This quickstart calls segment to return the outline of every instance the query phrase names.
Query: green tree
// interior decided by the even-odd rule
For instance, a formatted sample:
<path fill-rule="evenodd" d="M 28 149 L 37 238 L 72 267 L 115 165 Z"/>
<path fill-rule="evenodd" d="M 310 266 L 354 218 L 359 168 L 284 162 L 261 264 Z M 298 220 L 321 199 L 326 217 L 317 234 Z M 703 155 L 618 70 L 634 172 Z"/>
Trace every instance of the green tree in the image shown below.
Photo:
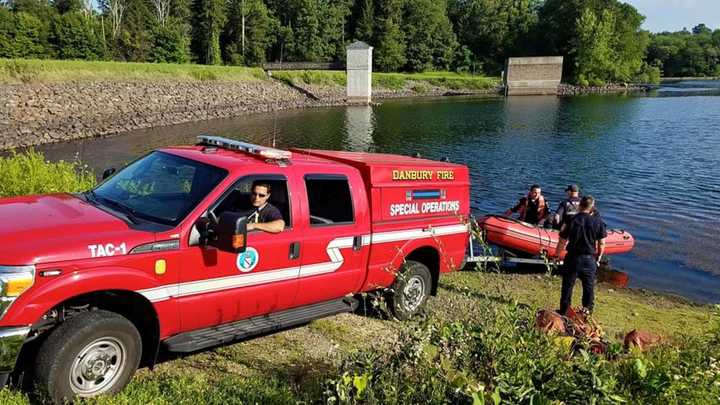
<path fill-rule="evenodd" d="M 616 0 L 546 0 L 539 11 L 539 22 L 536 33 L 543 40 L 537 49 L 538 53 L 564 55 L 564 76 L 577 80 L 583 77 L 589 81 L 591 76 L 594 81 L 626 81 L 634 79 L 643 69 L 643 63 L 649 40 L 649 34 L 640 28 L 644 18 L 634 7 Z M 594 23 L 603 29 L 610 29 L 609 33 L 592 33 L 592 28 L 588 28 L 588 23 Z M 596 61 L 600 55 L 602 66 L 585 66 L 590 61 Z M 604 50 L 609 47 L 610 53 Z"/>
<path fill-rule="evenodd" d="M 52 55 L 48 41 L 49 25 L 36 16 L 26 12 L 19 12 L 15 13 L 4 7 L 0 7 L 0 58 L 44 58 Z"/>
<path fill-rule="evenodd" d="M 80 11 L 84 8 L 81 0 L 53 0 L 53 4 L 57 11 L 62 14 L 70 12 Z"/>
<path fill-rule="evenodd" d="M 59 15 L 55 17 L 52 23 L 52 31 L 50 41 L 56 49 L 57 56 L 62 59 L 86 59 L 91 60 L 98 59 L 103 55 L 102 46 L 102 40 L 100 36 L 94 20 L 89 18 L 81 12 L 75 11 Z"/>
<path fill-rule="evenodd" d="M 152 46 L 152 29 L 155 23 L 155 19 L 151 10 L 151 6 L 147 0 L 125 0 L 126 8 L 122 29 L 117 47 L 118 55 L 121 59 L 131 61 L 141 62 L 147 60 L 150 49 Z"/>
<path fill-rule="evenodd" d="M 165 25 L 156 25 L 152 31 L 152 46 L 147 57 L 149 62 L 178 63 L 186 63 L 190 60 L 189 53 L 189 43 L 185 25 L 176 18 L 170 18 Z"/>
<path fill-rule="evenodd" d="M 583 85 L 601 85 L 611 76 L 613 67 L 614 57 L 612 49 L 612 37 L 615 20 L 613 13 L 609 10 L 604 10 L 599 19 L 590 8 L 586 8 L 581 15 L 577 22 L 576 55 L 575 59 L 576 67 L 576 83 Z"/>
<path fill-rule="evenodd" d="M 221 0 L 194 0 L 192 9 L 193 13 L 192 36 L 191 49 L 197 62 L 203 64 L 218 64 L 222 63 L 220 48 L 219 38 L 226 20 L 224 5 Z"/>
<path fill-rule="evenodd" d="M 671 33 L 665 32 L 651 36 L 646 59 L 648 63 L 662 68 L 663 75 L 670 77 L 685 76 L 717 76 L 720 72 L 720 29 L 713 32 L 706 28 L 705 24 L 698 24 L 691 33 L 685 30 Z"/>
<path fill-rule="evenodd" d="M 375 31 L 375 40 L 376 48 L 374 51 L 374 62 L 378 70 L 383 71 L 396 71 L 403 67 L 407 61 L 406 56 L 406 49 L 405 36 L 401 29 L 402 17 L 402 0 L 378 0 L 377 5 L 378 10 Z"/>
<path fill-rule="evenodd" d="M 266 59 L 266 49 L 270 46 L 272 39 L 271 33 L 274 23 L 265 4 L 260 0 L 230 0 L 227 13 L 228 17 L 221 39 L 223 58 L 227 63 L 235 64 L 258 65 L 264 63 Z"/>
<path fill-rule="evenodd" d="M 359 0 L 356 4 L 356 22 L 354 32 L 354 39 L 371 43 L 373 40 L 374 34 L 375 16 L 373 0 Z"/>
<path fill-rule="evenodd" d="M 437 68 L 437 69 L 449 70 L 456 49 L 458 45 L 456 38 L 446 12 L 447 6 L 444 0 L 406 0 L 402 24 L 406 39 L 407 46 L 406 50 L 407 70 L 420 72 Z"/>
<path fill-rule="evenodd" d="M 466 46 L 487 70 L 494 73 L 502 70 L 506 58 L 512 56 L 522 56 L 535 53 L 534 49 L 536 30 L 540 0 L 449 0 L 448 13 L 456 32 L 459 43 Z"/>

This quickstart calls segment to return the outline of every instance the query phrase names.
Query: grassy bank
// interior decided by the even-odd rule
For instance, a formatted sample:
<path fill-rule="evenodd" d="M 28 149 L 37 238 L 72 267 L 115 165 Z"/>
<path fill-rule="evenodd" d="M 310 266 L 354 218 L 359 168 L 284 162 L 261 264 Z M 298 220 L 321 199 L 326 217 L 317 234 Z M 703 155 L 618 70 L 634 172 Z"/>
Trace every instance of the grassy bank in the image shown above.
<path fill-rule="evenodd" d="M 190 81 L 232 81 L 267 80 L 263 69 L 232 66 L 213 66 L 190 64 L 166 64 L 90 61 L 19 59 L 0 59 L 0 84 L 35 83 L 55 83 L 75 81 L 126 81 L 158 81 L 167 80 Z M 404 88 L 409 82 L 455 89 L 468 89 L 483 90 L 493 88 L 500 84 L 500 78 L 460 74 L 449 72 L 428 72 L 424 73 L 373 73 L 373 86 L 393 90 Z M 272 77 L 294 84 L 345 86 L 347 81 L 345 71 L 274 71 Z"/>
<path fill-rule="evenodd" d="M 703 403 L 701 396 L 688 396 L 689 402 L 677 397 L 691 388 L 704 397 L 718 392 L 714 382 L 718 381 L 712 358 L 719 346 L 707 344 L 703 338 L 712 327 L 712 309 L 667 296 L 630 290 L 613 290 L 601 285 L 598 292 L 597 318 L 614 341 L 619 341 L 615 336 L 638 327 L 661 333 L 671 342 L 668 347 L 646 354 L 628 354 L 610 362 L 601 357 L 578 355 L 568 360 L 562 347 L 534 331 L 531 325 L 535 309 L 539 307 L 555 308 L 559 292 L 559 279 L 542 275 L 460 272 L 444 276 L 438 296 L 430 301 L 427 321 L 404 323 L 358 314 L 347 314 L 315 321 L 304 327 L 164 362 L 155 371 L 141 370 L 126 390 L 114 397 L 104 397 L 87 402 L 97 404 L 207 404 L 241 403 L 283 404 L 301 401 L 312 403 L 335 399 L 341 403 L 472 402 L 473 394 L 481 395 L 491 403 L 494 394 L 504 403 L 519 403 L 533 395 L 537 404 L 543 398 L 564 398 L 570 403 L 580 395 L 598 399 L 598 403 L 633 402 L 633 395 L 641 395 L 645 403 Z M 26 394 L 5 390 L 0 392 L 0 403 L 28 404 Z M 441 360 L 428 361 L 424 356 L 440 356 Z M 704 403 L 713 403 L 716 397 L 706 397 Z M 427 384 L 418 383 L 418 378 L 427 379 Z"/>
<path fill-rule="evenodd" d="M 455 90 L 485 90 L 492 89 L 500 84 L 500 79 L 496 77 L 469 75 L 447 72 L 405 73 L 377 73 L 372 73 L 373 87 L 392 90 L 398 90 L 410 86 L 434 86 L 443 87 Z M 298 86 L 309 85 L 332 86 L 346 86 L 346 73 L 339 71 L 322 71 L 302 70 L 300 71 L 279 71 L 273 72 L 273 77 Z"/>
<path fill-rule="evenodd" d="M 57 83 L 75 81 L 161 81 L 167 80 L 186 81 L 233 81 L 266 80 L 266 76 L 261 68 L 253 68 L 230 66 L 213 66 L 190 64 L 162 64 L 94 61 L 48 60 L 0 59 L 0 84 L 35 83 Z"/>
<path fill-rule="evenodd" d="M 563 342 L 538 333 L 532 325 L 536 309 L 557 307 L 561 280 L 544 274 L 511 274 L 499 272 L 462 271 L 443 276 L 437 297 L 430 299 L 426 316 L 405 324 L 360 311 L 315 321 L 303 327 L 179 358 L 164 360 L 154 371 L 140 370 L 129 386 L 118 395 L 85 401 L 91 404 L 231 404 L 346 403 L 394 404 L 415 403 L 520 403 L 537 404 L 582 403 L 718 403 L 720 397 L 720 317 L 711 306 L 694 304 L 681 298 L 636 290 L 619 290 L 600 284 L 597 293 L 596 316 L 611 342 L 612 358 L 588 354 L 583 341 L 574 355 Z M 76 191 L 94 184 L 81 164 L 56 165 L 45 162 L 41 154 L 0 158 L 0 185 L 3 195 L 55 191 L 60 188 Z M 624 353 L 619 347 L 623 334 L 637 327 L 663 335 L 666 344 L 648 353 Z M 27 394 L 4 389 L 0 391 L 0 404 L 29 404 Z M 574 303 L 580 302 L 580 289 L 576 287 Z M 27 179 L 45 177 L 44 185 Z M 15 185 L 28 184 L 24 189 Z"/>

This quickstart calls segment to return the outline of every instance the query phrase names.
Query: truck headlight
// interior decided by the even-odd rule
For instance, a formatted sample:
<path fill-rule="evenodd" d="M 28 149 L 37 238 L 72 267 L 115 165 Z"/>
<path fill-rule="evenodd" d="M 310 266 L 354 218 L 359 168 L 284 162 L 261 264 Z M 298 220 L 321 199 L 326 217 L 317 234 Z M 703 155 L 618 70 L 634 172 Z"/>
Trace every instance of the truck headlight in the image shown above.
<path fill-rule="evenodd" d="M 14 300 L 33 285 L 35 273 L 35 266 L 31 265 L 29 266 L 0 266 L 0 319 L 4 316 L 7 310 Z"/>

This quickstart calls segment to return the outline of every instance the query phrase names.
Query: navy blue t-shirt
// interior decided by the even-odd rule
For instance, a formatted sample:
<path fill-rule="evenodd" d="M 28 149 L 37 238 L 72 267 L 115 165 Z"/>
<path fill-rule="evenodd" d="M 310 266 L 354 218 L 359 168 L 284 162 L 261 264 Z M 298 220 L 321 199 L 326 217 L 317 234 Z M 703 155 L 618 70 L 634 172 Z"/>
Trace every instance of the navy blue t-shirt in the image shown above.
<path fill-rule="evenodd" d="M 606 226 L 599 217 L 582 212 L 575 215 L 560 233 L 561 238 L 568 240 L 567 249 L 568 255 L 576 256 L 583 255 L 596 255 L 596 242 L 607 237 Z"/>
<path fill-rule="evenodd" d="M 266 203 L 261 209 L 255 210 L 248 218 L 248 222 L 265 223 L 274 221 L 279 219 L 283 219 L 281 212 L 274 206 L 268 203 Z"/>

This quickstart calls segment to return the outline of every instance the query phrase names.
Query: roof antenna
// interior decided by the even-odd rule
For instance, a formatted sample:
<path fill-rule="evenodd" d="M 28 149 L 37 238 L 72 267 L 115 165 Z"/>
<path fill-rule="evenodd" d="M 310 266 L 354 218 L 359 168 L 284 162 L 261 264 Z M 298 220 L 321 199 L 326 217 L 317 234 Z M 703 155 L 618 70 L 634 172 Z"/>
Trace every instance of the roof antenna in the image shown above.
<path fill-rule="evenodd" d="M 272 147 L 275 148 L 276 148 L 276 144 L 277 126 L 277 111 L 274 111 L 273 116 L 273 126 L 272 143 Z"/>
<path fill-rule="evenodd" d="M 419 152 L 415 152 L 412 156 L 412 157 L 417 158 L 421 158 L 421 154 Z"/>

